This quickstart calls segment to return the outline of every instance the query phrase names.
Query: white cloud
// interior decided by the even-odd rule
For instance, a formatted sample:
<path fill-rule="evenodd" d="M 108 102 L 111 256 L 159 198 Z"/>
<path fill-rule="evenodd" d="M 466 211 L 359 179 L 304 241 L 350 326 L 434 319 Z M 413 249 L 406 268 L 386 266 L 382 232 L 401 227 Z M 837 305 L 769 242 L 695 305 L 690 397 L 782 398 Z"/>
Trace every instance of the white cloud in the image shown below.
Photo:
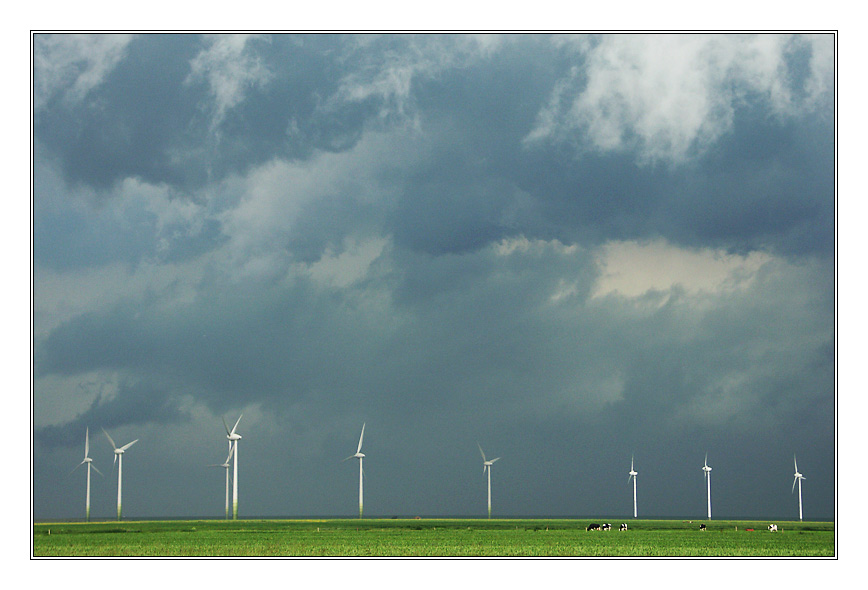
<path fill-rule="evenodd" d="M 579 249 L 576 244 L 566 245 L 556 239 L 552 240 L 536 239 L 530 240 L 523 235 L 515 237 L 505 238 L 495 245 L 497 254 L 501 256 L 508 256 L 515 253 L 526 254 L 540 254 L 547 250 L 550 250 L 558 254 L 565 255 L 575 254 Z"/>
<path fill-rule="evenodd" d="M 251 41 L 262 37 L 258 35 L 221 35 L 207 36 L 209 46 L 198 54 L 190 63 L 190 73 L 187 79 L 187 83 L 203 80 L 207 81 L 213 101 L 212 130 L 216 130 L 222 122 L 227 112 L 242 102 L 251 87 L 264 85 L 270 78 L 271 74 L 251 47 Z"/>
<path fill-rule="evenodd" d="M 101 84 L 105 78 L 126 54 L 127 47 L 134 37 L 130 34 L 56 34 L 54 35 L 36 35 L 34 39 L 34 106 L 36 111 L 43 109 L 51 99 L 60 93 L 63 99 L 72 102 L 78 102 L 85 98 L 89 92 Z"/>
<path fill-rule="evenodd" d="M 831 40 L 830 36 L 728 35 L 678 35 L 610 35 L 593 45 L 577 37 L 575 51 L 585 59 L 585 68 L 576 67 L 556 84 L 548 104 L 538 115 L 536 127 L 527 135 L 526 143 L 543 140 L 574 141 L 577 134 L 584 134 L 589 145 L 601 151 L 637 150 L 639 160 L 645 162 L 679 162 L 702 150 L 732 129 L 734 114 L 741 103 L 759 96 L 777 116 L 793 116 L 815 108 L 818 99 L 830 92 Z M 803 48 L 811 50 L 810 73 L 800 89 L 795 87 L 787 61 L 794 52 Z"/>
<path fill-rule="evenodd" d="M 314 281 L 323 286 L 340 288 L 348 286 L 366 277 L 372 263 L 381 256 L 389 242 L 386 238 L 378 237 L 362 240 L 346 238 L 341 252 L 336 252 L 334 248 L 329 248 L 317 262 L 309 265 L 301 264 L 299 270 L 309 275 Z"/>
<path fill-rule="evenodd" d="M 449 68 L 462 67 L 476 60 L 488 58 L 499 48 L 504 38 L 498 35 L 455 35 L 441 36 L 424 35 L 399 37 L 404 44 L 400 51 L 377 51 L 377 40 L 354 36 L 349 53 L 361 61 L 358 69 L 342 79 L 337 93 L 331 100 L 332 105 L 344 102 L 360 102 L 373 98 L 381 102 L 379 115 L 384 118 L 390 116 L 413 120 L 412 86 L 415 79 L 431 79 Z"/>

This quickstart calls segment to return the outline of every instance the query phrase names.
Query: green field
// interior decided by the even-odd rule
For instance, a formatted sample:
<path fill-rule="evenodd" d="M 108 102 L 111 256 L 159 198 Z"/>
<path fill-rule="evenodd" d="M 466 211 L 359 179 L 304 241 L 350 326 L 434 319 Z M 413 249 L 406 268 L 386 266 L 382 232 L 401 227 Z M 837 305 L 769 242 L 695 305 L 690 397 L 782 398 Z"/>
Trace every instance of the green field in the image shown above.
<path fill-rule="evenodd" d="M 628 532 L 617 531 L 618 523 L 613 521 L 613 531 L 586 532 L 585 528 L 591 520 L 545 519 L 345 519 L 319 520 L 236 520 L 135 521 L 76 523 L 42 523 L 33 525 L 33 557 L 173 556 L 219 556 L 386 557 L 409 556 L 447 557 L 472 556 L 527 557 L 592 557 L 615 556 L 658 557 L 835 557 L 834 522 L 776 522 L 781 530 L 775 534 L 768 531 L 766 521 L 711 521 L 706 532 L 698 530 L 698 521 L 650 520 L 630 520 Z"/>

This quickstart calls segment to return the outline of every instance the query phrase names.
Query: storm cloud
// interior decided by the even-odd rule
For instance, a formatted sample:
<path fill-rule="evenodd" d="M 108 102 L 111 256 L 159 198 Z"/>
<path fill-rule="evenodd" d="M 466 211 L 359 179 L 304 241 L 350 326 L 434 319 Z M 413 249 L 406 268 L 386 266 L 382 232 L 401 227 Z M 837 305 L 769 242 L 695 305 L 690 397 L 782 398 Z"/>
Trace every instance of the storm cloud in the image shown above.
<path fill-rule="evenodd" d="M 499 460 L 493 474 L 494 515 L 630 515 L 629 458 L 636 456 L 640 516 L 702 516 L 705 508 L 702 457 L 713 466 L 715 516 L 794 517 L 799 506 L 789 493 L 794 453 L 805 476 L 805 518 L 826 520 L 835 514 L 835 236 L 834 37 L 830 35 L 36 35 L 34 39 L 33 318 L 34 518 L 77 518 L 83 513 L 78 480 L 67 475 L 79 460 L 85 428 L 110 430 L 114 439 L 141 439 L 124 461 L 124 513 L 133 516 L 220 516 L 223 504 L 223 473 L 206 467 L 225 458 L 223 422 L 242 413 L 241 512 L 245 515 L 353 515 L 353 469 L 340 461 L 352 452 L 365 422 L 366 509 L 369 515 L 484 515 L 485 501 L 477 442 Z M 93 515 L 112 515 L 111 481 L 94 483 Z M 96 442 L 91 455 L 100 469 L 112 458 L 110 446 Z"/>

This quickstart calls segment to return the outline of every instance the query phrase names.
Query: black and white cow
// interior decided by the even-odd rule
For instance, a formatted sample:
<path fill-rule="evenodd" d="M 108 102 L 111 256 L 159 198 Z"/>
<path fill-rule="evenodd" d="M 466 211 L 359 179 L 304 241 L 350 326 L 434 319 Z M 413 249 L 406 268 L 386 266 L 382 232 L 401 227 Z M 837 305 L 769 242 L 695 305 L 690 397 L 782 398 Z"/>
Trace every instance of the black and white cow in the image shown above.
<path fill-rule="evenodd" d="M 586 531 L 599 531 L 600 529 L 600 525 L 595 523 L 592 523 L 587 526 Z"/>
<path fill-rule="evenodd" d="M 700 524 L 699 526 L 699 530 L 702 531 L 706 531 L 707 529 L 706 525 L 704 524 Z"/>
<path fill-rule="evenodd" d="M 611 524 L 609 523 L 605 523 L 601 526 L 601 530 L 606 531 L 612 530 L 611 529 Z"/>
<path fill-rule="evenodd" d="M 777 532 L 778 530 L 778 528 L 776 524 L 769 524 L 768 526 L 768 530 L 771 532 Z"/>
<path fill-rule="evenodd" d="M 621 523 L 620 526 L 619 531 L 626 531 L 628 530 L 628 526 L 627 523 Z"/>

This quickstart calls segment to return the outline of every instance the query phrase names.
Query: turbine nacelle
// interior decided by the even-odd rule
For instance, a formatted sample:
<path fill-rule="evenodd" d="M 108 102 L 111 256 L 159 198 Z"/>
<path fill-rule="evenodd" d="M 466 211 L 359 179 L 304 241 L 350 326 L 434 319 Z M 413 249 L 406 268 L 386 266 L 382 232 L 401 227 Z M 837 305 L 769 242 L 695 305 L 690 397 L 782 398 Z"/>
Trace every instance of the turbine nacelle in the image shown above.
<path fill-rule="evenodd" d="M 227 438 L 230 442 L 230 443 L 241 439 L 241 435 L 237 434 L 236 431 L 237 427 L 240 422 L 241 418 L 243 417 L 243 413 L 242 413 L 231 430 L 229 428 L 225 421 L 223 417 L 223 421 L 226 432 Z"/>
<path fill-rule="evenodd" d="M 113 440 L 107 432 L 103 429 L 104 434 L 108 439 L 114 450 L 114 455 L 113 465 L 117 462 L 119 456 L 120 456 L 128 449 L 137 442 L 139 439 L 134 440 L 121 447 L 117 447 Z"/>
<path fill-rule="evenodd" d="M 499 457 L 491 460 L 487 460 L 485 456 L 484 452 L 478 442 L 477 444 L 484 462 L 484 467 L 489 467 L 496 461 L 501 457 Z"/>
<path fill-rule="evenodd" d="M 795 480 L 796 480 L 803 479 L 807 479 L 799 472 L 796 460 L 796 458 L 794 455 L 794 467 L 795 471 L 794 476 L 795 479 L 794 481 L 794 485 L 795 487 Z"/>

